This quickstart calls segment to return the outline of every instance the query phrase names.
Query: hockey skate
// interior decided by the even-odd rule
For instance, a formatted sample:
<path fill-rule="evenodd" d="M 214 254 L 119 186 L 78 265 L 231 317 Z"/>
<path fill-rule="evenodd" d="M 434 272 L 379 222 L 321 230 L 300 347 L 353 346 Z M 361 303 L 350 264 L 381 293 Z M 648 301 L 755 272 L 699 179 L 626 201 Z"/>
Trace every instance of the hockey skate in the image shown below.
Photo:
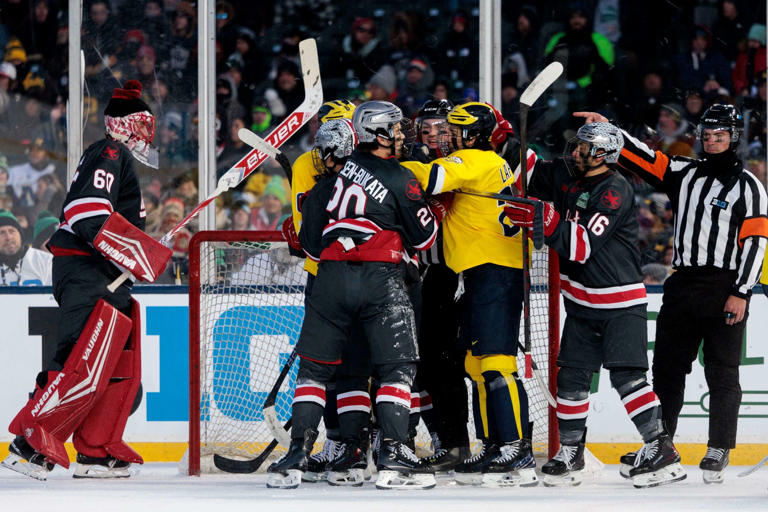
<path fill-rule="evenodd" d="M 334 440 L 326 439 L 321 451 L 309 457 L 307 466 L 307 470 L 302 476 L 302 482 L 315 482 L 327 480 L 327 466 L 338 454 L 342 446 L 341 442 Z"/>
<path fill-rule="evenodd" d="M 483 483 L 483 472 L 488 464 L 501 453 L 499 446 L 491 442 L 484 442 L 479 453 L 463 461 L 454 468 L 452 476 L 456 482 L 462 485 L 479 485 Z"/>
<path fill-rule="evenodd" d="M 406 444 L 391 440 L 382 440 L 377 464 L 378 476 L 375 486 L 379 489 L 430 489 L 436 486 L 436 482 L 433 469 L 419 460 Z"/>
<path fill-rule="evenodd" d="M 533 454 L 530 440 L 523 439 L 501 446 L 499 455 L 488 464 L 482 476 L 482 485 L 486 487 L 530 487 L 538 485 L 538 478 L 535 471 L 536 463 Z"/>
<path fill-rule="evenodd" d="M 635 488 L 644 488 L 662 485 L 682 480 L 687 476 L 680 463 L 680 457 L 668 434 L 662 433 L 642 447 L 635 460 L 635 467 L 629 472 Z"/>
<path fill-rule="evenodd" d="M 724 471 L 729 463 L 729 449 L 725 448 L 720 448 L 708 447 L 706 454 L 701 461 L 699 466 L 703 473 L 703 480 L 705 484 L 718 483 L 723 483 L 724 477 Z"/>
<path fill-rule="evenodd" d="M 111 456 L 103 457 L 91 457 L 78 453 L 76 459 L 78 464 L 73 474 L 73 478 L 126 478 L 132 476 L 129 470 L 131 463 L 117 459 Z"/>
<path fill-rule="evenodd" d="M 625 454 L 620 457 L 620 475 L 624 478 L 628 479 L 632 477 L 630 477 L 630 471 L 634 466 L 634 465 L 638 451 L 633 451 Z"/>
<path fill-rule="evenodd" d="M 292 439 L 288 452 L 280 459 L 269 466 L 266 486 L 269 488 L 279 488 L 290 489 L 297 488 L 300 484 L 302 480 L 302 474 L 307 470 L 309 454 L 310 454 L 315 440 L 317 436 L 317 431 L 313 429 L 307 429 L 303 438 Z"/>
<path fill-rule="evenodd" d="M 328 470 L 327 479 L 328 483 L 333 486 L 362 486 L 365 481 L 371 479 L 371 474 L 368 470 L 367 450 L 358 441 L 352 440 L 341 445 L 336 457 L 327 466 Z"/>
<path fill-rule="evenodd" d="M 55 467 L 55 464 L 46 461 L 44 455 L 37 452 L 31 447 L 23 437 L 18 436 L 9 444 L 9 454 L 0 464 L 9 469 L 38 480 L 45 481 L 49 472 Z"/>
<path fill-rule="evenodd" d="M 577 486 L 583 481 L 583 471 L 585 467 L 584 452 L 584 441 L 574 445 L 561 444 L 560 448 L 555 456 L 542 467 L 541 471 L 544 475 L 543 480 L 544 485 L 549 487 L 560 486 Z"/>
<path fill-rule="evenodd" d="M 453 470 L 463 461 L 471 457 L 471 453 L 468 446 L 456 447 L 449 449 L 441 448 L 437 448 L 433 455 L 428 456 L 421 459 L 425 464 L 429 464 L 436 472 L 449 472 Z"/>

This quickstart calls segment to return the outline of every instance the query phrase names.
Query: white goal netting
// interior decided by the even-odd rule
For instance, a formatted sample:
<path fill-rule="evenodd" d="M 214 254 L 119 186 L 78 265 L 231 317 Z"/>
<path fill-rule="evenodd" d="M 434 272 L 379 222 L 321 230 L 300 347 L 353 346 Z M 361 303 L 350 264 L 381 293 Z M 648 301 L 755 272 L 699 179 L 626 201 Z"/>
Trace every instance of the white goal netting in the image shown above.
<path fill-rule="evenodd" d="M 285 243 L 272 241 L 281 239 L 279 233 L 208 232 L 204 236 L 211 239 L 193 244 L 190 292 L 190 319 L 193 338 L 199 332 L 199 381 L 191 378 L 190 398 L 195 398 L 194 386 L 199 390 L 199 423 L 191 417 L 190 440 L 199 439 L 199 457 L 192 449 L 183 461 L 184 469 L 194 473 L 198 467 L 202 473 L 216 471 L 211 459 L 214 453 L 236 459 L 251 459 L 260 454 L 273 439 L 263 415 L 263 404 L 298 340 L 304 313 L 304 286 L 306 278 L 302 259 L 291 256 Z M 531 284 L 532 323 L 531 330 L 533 358 L 540 368 L 546 386 L 550 358 L 547 271 L 547 252 L 534 253 Z M 530 398 L 531 418 L 534 422 L 534 446 L 540 454 L 547 454 L 549 427 L 548 407 L 540 386 L 533 379 L 524 381 Z M 277 396 L 275 407 L 280 422 L 289 420 L 298 362 L 293 365 Z M 430 438 L 422 421 L 417 439 L 417 451 L 430 452 Z M 470 439 L 474 439 L 474 427 L 470 413 L 468 420 Z M 281 455 L 285 449 L 278 445 L 270 458 Z M 322 445 L 324 437 L 322 427 L 315 449 Z M 521 353 L 519 361 L 521 372 L 524 364 Z M 263 463 L 262 472 L 269 463 Z"/>

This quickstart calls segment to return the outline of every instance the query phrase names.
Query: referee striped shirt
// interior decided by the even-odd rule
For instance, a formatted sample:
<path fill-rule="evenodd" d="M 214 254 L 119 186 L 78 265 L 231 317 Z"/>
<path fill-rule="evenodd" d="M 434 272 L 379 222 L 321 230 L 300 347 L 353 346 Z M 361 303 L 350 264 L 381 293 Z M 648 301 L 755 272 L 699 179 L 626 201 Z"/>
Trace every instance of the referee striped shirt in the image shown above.
<path fill-rule="evenodd" d="M 673 264 L 674 268 L 713 267 L 737 272 L 733 294 L 745 298 L 760 277 L 768 232 L 768 196 L 763 185 L 753 174 L 745 170 L 730 175 L 716 176 L 703 171 L 702 161 L 678 156 L 668 157 L 661 152 L 651 150 L 648 146 L 623 131 L 624 145 L 619 160 L 620 165 L 632 171 L 658 189 L 668 194 L 674 214 L 674 253 Z"/>

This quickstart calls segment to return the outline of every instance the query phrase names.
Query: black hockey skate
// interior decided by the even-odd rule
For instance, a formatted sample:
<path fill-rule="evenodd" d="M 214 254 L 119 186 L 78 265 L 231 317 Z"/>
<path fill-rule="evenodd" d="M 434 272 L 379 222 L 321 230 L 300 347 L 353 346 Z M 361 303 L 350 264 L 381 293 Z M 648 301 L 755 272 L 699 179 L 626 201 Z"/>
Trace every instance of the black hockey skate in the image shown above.
<path fill-rule="evenodd" d="M 288 452 L 280 459 L 269 466 L 266 484 L 268 488 L 280 488 L 291 489 L 296 488 L 300 485 L 302 478 L 302 474 L 307 470 L 309 454 L 311 453 L 318 431 L 310 428 L 305 431 L 303 438 L 296 438 L 292 439 Z"/>
<path fill-rule="evenodd" d="M 634 451 L 625 454 L 620 457 L 620 475 L 624 478 L 628 479 L 632 477 L 630 475 L 630 471 L 634 466 L 635 461 L 638 452 Z"/>
<path fill-rule="evenodd" d="M 642 488 L 658 486 L 682 480 L 687 476 L 680 463 L 680 457 L 668 434 L 662 433 L 651 441 L 645 444 L 638 453 L 635 462 L 635 467 L 629 472 L 635 488 Z"/>
<path fill-rule="evenodd" d="M 703 480 L 705 484 L 718 483 L 722 483 L 724 479 L 724 471 L 729 463 L 729 448 L 720 448 L 708 447 L 706 454 L 701 461 L 699 466 L 703 473 Z"/>
<path fill-rule="evenodd" d="M 558 486 L 578 486 L 582 481 L 583 475 L 582 473 L 585 467 L 584 450 L 584 440 L 574 445 L 561 444 L 557 454 L 542 467 L 540 471 L 544 474 L 543 481 L 544 485 L 549 487 Z"/>
<path fill-rule="evenodd" d="M 321 451 L 309 457 L 306 471 L 302 476 L 302 482 L 315 482 L 327 480 L 327 466 L 337 455 L 341 449 L 342 443 L 336 440 L 326 439 Z"/>
<path fill-rule="evenodd" d="M 480 452 L 457 465 L 453 470 L 453 477 L 456 482 L 463 485 L 479 485 L 483 483 L 483 473 L 488 464 L 501 453 L 498 445 L 488 441 L 484 441 Z"/>
<path fill-rule="evenodd" d="M 489 487 L 512 487 L 516 486 L 529 487 L 538 485 L 538 478 L 535 471 L 536 464 L 533 454 L 530 440 L 523 439 L 501 446 L 499 455 L 488 464 L 482 476 L 482 485 Z"/>
<path fill-rule="evenodd" d="M 327 465 L 328 471 L 327 481 L 331 486 L 362 486 L 365 480 L 370 479 L 371 475 L 368 471 L 367 448 L 355 440 L 352 440 L 341 445 L 336 457 Z"/>
<path fill-rule="evenodd" d="M 377 463 L 378 477 L 376 483 L 377 489 L 430 489 L 436 486 L 434 470 L 428 465 L 419 460 L 405 443 L 392 440 L 382 440 Z"/>
<path fill-rule="evenodd" d="M 131 476 L 129 469 L 132 463 L 123 461 L 111 456 L 103 457 L 91 457 L 78 453 L 76 459 L 78 464 L 73 474 L 73 478 L 126 478 Z"/>
<path fill-rule="evenodd" d="M 49 472 L 55 467 L 55 464 L 46 461 L 44 455 L 35 451 L 27 442 L 25 438 L 21 436 L 17 436 L 9 445 L 9 455 L 4 459 L 0 465 L 17 472 L 42 481 L 45 481 Z"/>
<path fill-rule="evenodd" d="M 471 456 L 471 452 L 468 446 L 456 447 L 449 449 L 441 448 L 437 448 L 433 455 L 428 456 L 421 459 L 424 463 L 428 464 L 437 472 L 448 472 L 454 470 L 458 465 Z"/>

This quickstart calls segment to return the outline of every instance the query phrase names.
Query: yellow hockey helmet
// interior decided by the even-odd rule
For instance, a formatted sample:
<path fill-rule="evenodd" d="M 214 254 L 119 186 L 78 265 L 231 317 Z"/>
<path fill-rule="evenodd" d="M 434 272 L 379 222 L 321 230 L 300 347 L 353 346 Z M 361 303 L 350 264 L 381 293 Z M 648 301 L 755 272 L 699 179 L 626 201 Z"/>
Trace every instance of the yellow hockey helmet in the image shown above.
<path fill-rule="evenodd" d="M 342 119 L 347 119 L 351 120 L 356 106 L 348 100 L 341 99 L 326 102 L 321 106 L 318 112 L 318 118 L 321 124 L 331 120 Z"/>

